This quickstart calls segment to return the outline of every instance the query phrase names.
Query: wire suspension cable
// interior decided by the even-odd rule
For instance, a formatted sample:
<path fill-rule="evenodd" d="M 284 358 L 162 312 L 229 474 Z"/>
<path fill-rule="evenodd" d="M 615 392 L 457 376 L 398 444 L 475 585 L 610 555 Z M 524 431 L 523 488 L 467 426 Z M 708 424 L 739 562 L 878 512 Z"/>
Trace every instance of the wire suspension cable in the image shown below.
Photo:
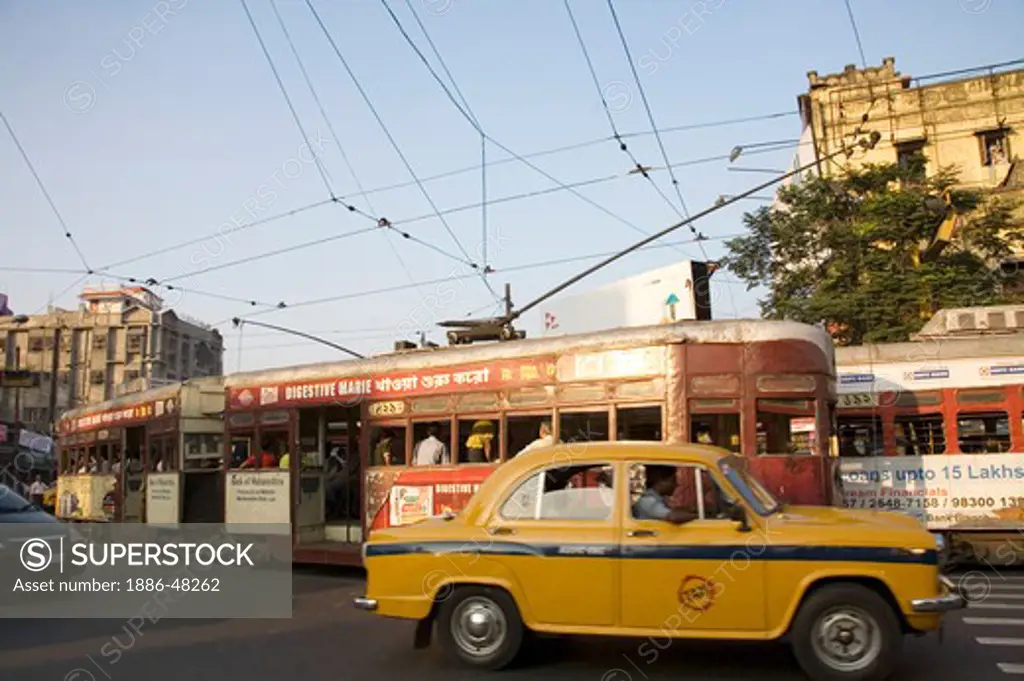
<path fill-rule="evenodd" d="M 479 272 L 482 281 L 491 294 L 497 297 L 496 293 L 477 263 L 475 263 L 455 234 L 447 220 L 440 214 L 440 210 L 437 206 L 405 155 L 351 68 L 334 39 L 310 0 L 305 0 L 307 6 L 310 10 L 336 55 L 366 104 L 408 172 L 415 182 L 421 193 L 444 226 L 449 235 L 456 244 L 470 266 Z"/>
<path fill-rule="evenodd" d="M 5 115 L 0 110 L 0 116 L 11 137 L 40 189 L 63 230 L 65 236 L 73 247 L 84 268 L 90 273 L 92 271 L 81 249 L 72 234 L 46 187 Z"/>
<path fill-rule="evenodd" d="M 853 12 L 850 0 L 845 0 L 845 4 L 849 19 L 854 35 L 858 50 L 862 65 L 867 69 L 867 63 L 865 53 Z"/>
<path fill-rule="evenodd" d="M 310 143 L 309 138 L 280 76 L 272 58 L 245 0 L 240 0 L 246 15 L 279 88 L 287 104 L 295 123 L 299 130 L 305 143 L 313 156 L 314 161 L 326 189 L 332 200 L 336 198 L 326 171 L 317 154 Z"/>

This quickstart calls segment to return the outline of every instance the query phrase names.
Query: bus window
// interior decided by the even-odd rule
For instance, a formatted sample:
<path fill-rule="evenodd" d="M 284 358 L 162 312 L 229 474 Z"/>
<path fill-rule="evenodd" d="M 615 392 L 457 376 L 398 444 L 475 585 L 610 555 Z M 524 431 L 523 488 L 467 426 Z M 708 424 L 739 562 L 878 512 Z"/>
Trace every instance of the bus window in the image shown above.
<path fill-rule="evenodd" d="M 946 451 L 943 427 L 943 418 L 941 414 L 929 414 L 927 415 L 896 415 L 895 420 L 896 448 L 899 455 L 915 456 L 937 454 L 942 454 Z"/>
<path fill-rule="evenodd" d="M 877 416 L 861 416 L 839 415 L 838 422 L 839 455 L 843 457 L 852 456 L 883 456 L 883 436 L 881 418 Z"/>
<path fill-rule="evenodd" d="M 401 426 L 372 426 L 370 432 L 371 458 L 370 456 L 370 466 L 405 466 L 405 428 Z"/>
<path fill-rule="evenodd" d="M 960 414 L 958 418 L 958 436 L 961 452 L 966 454 L 989 453 L 1004 453 L 1010 451 L 1009 419 L 1005 412 Z"/>
<path fill-rule="evenodd" d="M 715 414 L 691 413 L 690 424 L 691 442 L 712 445 L 728 449 L 735 453 L 740 453 L 740 418 L 738 413 Z"/>
<path fill-rule="evenodd" d="M 488 463 L 498 461 L 500 453 L 499 451 L 500 435 L 497 417 L 490 419 L 471 419 L 459 420 L 458 425 L 459 463 Z"/>
<path fill-rule="evenodd" d="M 606 410 L 590 412 L 560 412 L 559 427 L 559 440 L 563 442 L 609 441 L 609 416 Z"/>
<path fill-rule="evenodd" d="M 651 407 L 617 407 L 617 440 L 623 440 L 661 441 L 663 437 L 662 410 L 660 406 Z"/>
<path fill-rule="evenodd" d="M 512 459 L 527 447 L 538 441 L 538 445 L 553 443 L 552 435 L 552 420 L 550 414 L 528 416 L 507 416 L 508 441 L 507 458 Z M 546 432 L 548 437 L 542 441 L 542 427 Z"/>
<path fill-rule="evenodd" d="M 412 464 L 416 466 L 446 465 L 451 463 L 450 445 L 451 441 L 451 430 L 450 421 L 440 421 L 413 423 L 413 451 Z"/>

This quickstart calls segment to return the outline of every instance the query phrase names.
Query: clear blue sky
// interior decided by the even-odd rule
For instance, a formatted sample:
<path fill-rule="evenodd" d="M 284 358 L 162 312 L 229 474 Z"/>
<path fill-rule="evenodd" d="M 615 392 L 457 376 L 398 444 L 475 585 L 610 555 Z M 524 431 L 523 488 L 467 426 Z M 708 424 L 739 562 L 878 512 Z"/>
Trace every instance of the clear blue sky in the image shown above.
<path fill-rule="evenodd" d="M 113 0 L 102 2 L 0 0 L 0 107 L 15 130 L 93 269 L 212 232 L 257 204 L 261 218 L 328 198 L 314 165 L 299 161 L 301 138 L 238 0 Z M 809 69 L 831 74 L 860 59 L 843 0 L 806 0 L 772 3 L 737 0 L 616 0 L 617 9 L 659 128 L 794 110 Z M 608 136 L 610 131 L 561 0 L 411 0 L 486 133 L 520 154 Z M 468 267 L 394 234 L 370 233 L 205 274 L 193 274 L 203 268 L 372 225 L 335 204 L 117 268 L 117 274 L 160 279 L 186 275 L 178 283 L 189 289 L 271 303 L 293 303 L 463 274 Z M 366 211 L 395 221 L 432 212 L 415 186 L 370 195 L 367 205 L 341 158 L 343 147 L 365 189 L 405 182 L 410 178 L 302 1 L 279 0 L 279 7 L 339 138 L 333 140 L 309 93 L 267 0 L 248 0 L 251 10 L 310 137 L 325 139 L 323 157 L 335 191 Z M 322 18 L 417 174 L 426 176 L 478 164 L 479 137 L 448 100 L 398 32 L 378 0 L 314 0 Z M 1024 4 L 1014 0 L 852 0 L 869 65 L 892 55 L 900 72 L 915 76 L 1019 58 Z M 503 272 L 504 267 L 619 249 L 640 235 L 565 191 L 491 206 L 488 254 L 496 290 L 511 281 L 516 302 L 524 302 L 588 263 Z M 428 312 L 436 285 L 261 314 L 256 319 L 318 333 L 366 352 L 388 349 L 393 332 L 482 309 L 491 298 L 480 281 L 469 278 L 451 285 L 440 310 Z M 0 267 L 83 268 L 5 129 L 0 129 L 0 245 Z M 573 0 L 573 8 L 622 132 L 649 131 L 649 124 L 604 0 Z M 673 163 L 727 153 L 735 144 L 796 138 L 800 131 L 796 115 L 755 123 L 666 134 L 664 144 Z M 649 232 L 677 218 L 641 177 L 636 176 L 581 188 L 580 192 Z M 0 270 L 0 287 L 17 313 L 34 313 L 52 297 L 59 306 L 74 306 L 76 289 L 55 297 L 78 278 L 71 273 L 24 273 Z M 692 213 L 769 176 L 731 171 L 720 161 L 677 169 L 684 196 Z M 537 164 L 565 183 L 624 173 L 630 163 L 611 141 L 589 148 L 535 159 Z M 241 365 L 245 369 L 338 357 L 330 348 L 251 328 L 245 332 Z M 491 167 L 487 179 L 490 198 L 549 188 L 550 181 L 519 163 Z M 214 323 L 255 310 L 242 304 L 187 292 L 181 299 L 156 289 L 184 313 Z M 481 173 L 471 172 L 425 185 L 442 210 L 481 200 Z M 632 256 L 579 287 L 593 286 L 683 258 L 676 250 L 660 249 Z M 757 316 L 755 295 L 728 283 L 715 285 L 715 316 Z M 474 260 L 480 260 L 481 214 L 474 209 L 447 216 L 450 226 Z M 452 254 L 460 251 L 437 218 L 401 226 L 410 233 Z M 740 232 L 743 203 L 700 222 L 699 229 L 712 238 Z M 793 157 L 791 149 L 740 159 L 745 167 L 785 168 Z M 630 144 L 643 163 L 662 165 L 652 137 Z M 238 368 L 237 333 L 223 323 L 228 371 Z M 427 48 L 403 0 L 388 0 L 416 40 Z M 706 244 L 711 258 L 723 254 L 720 240 Z M 663 171 L 657 181 L 673 197 Z M 715 10 L 698 18 L 701 5 Z M 505 156 L 491 146 L 490 159 Z"/>

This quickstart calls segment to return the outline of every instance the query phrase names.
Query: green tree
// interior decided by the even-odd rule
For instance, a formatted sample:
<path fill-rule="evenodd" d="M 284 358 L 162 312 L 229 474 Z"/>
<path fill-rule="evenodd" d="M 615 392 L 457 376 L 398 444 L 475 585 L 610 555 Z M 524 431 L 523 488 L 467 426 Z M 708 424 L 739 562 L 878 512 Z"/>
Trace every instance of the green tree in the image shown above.
<path fill-rule="evenodd" d="M 925 180 L 921 158 L 905 167 L 894 164 L 865 166 L 831 178 L 811 177 L 779 190 L 779 205 L 743 215 L 749 234 L 726 242 L 730 253 L 722 263 L 751 288 L 765 286 L 769 294 L 759 301 L 763 317 L 824 324 L 839 345 L 907 340 L 939 309 L 1016 302 L 997 264 L 1024 242 L 1024 230 L 1014 226 L 1014 204 L 974 191 L 952 189 L 958 180 L 955 170 L 947 169 Z M 953 236 L 936 259 L 922 258 L 923 248 L 932 242 L 942 218 L 933 203 L 947 188 L 961 220 Z"/>

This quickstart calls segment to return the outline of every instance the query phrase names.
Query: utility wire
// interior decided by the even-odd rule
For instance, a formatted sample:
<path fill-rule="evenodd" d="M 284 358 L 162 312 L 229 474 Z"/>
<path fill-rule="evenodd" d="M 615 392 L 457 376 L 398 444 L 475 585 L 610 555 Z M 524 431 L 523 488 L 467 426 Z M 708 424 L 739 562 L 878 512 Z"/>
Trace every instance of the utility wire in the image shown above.
<path fill-rule="evenodd" d="M 572 9 L 569 0 L 564 0 L 564 5 L 570 19 L 576 38 L 585 60 L 608 123 L 613 133 L 612 138 L 617 143 L 620 150 L 627 154 L 636 172 L 649 181 L 652 187 L 661 198 L 680 218 L 684 217 L 650 175 L 647 167 L 641 164 L 623 139 L 615 122 L 603 91 L 593 63 Z"/>
<path fill-rule="evenodd" d="M 5 115 L 0 110 L 0 116 L 11 137 L 53 212 L 61 226 L 65 236 L 73 247 L 85 270 L 91 273 L 91 269 L 81 249 L 72 234 L 46 187 Z"/>
<path fill-rule="evenodd" d="M 342 65 L 354 84 L 393 148 L 419 189 L 421 193 L 465 258 L 472 269 L 476 270 L 485 286 L 493 296 L 498 297 L 493 288 L 478 264 L 474 262 L 457 237 L 446 219 L 441 214 L 439 209 L 415 171 L 364 89 L 341 52 L 339 47 L 310 0 L 305 0 L 307 5 Z"/>
<path fill-rule="evenodd" d="M 413 284 L 401 284 L 392 286 L 337 295 L 292 303 L 286 306 L 290 309 L 313 306 L 346 300 L 356 299 L 405 290 L 412 288 Z M 497 273 L 508 273 L 526 271 L 535 269 L 609 257 L 622 251 L 609 252 L 581 255 L 517 265 L 496 269 Z M 473 278 L 474 274 L 461 274 L 417 282 L 421 286 L 435 285 Z M 645 251 L 664 249 L 693 243 L 692 239 L 688 240 L 647 245 L 634 250 Z M 744 234 L 730 234 L 714 237 L 703 237 L 707 240 L 716 241 L 739 237 Z M 257 316 L 274 310 L 268 310 L 264 312 L 257 312 L 247 316 Z M 231 320 L 227 319 L 212 325 L 217 326 Z M 743 284 L 737 281 L 728 283 Z"/>
<path fill-rule="evenodd" d="M 634 223 L 622 217 L 586 196 L 545 171 L 522 156 L 513 151 L 499 141 L 484 132 L 471 115 L 464 109 L 427 59 L 420 48 L 411 38 L 395 14 L 389 11 L 394 23 L 407 42 L 456 108 L 477 131 L 493 144 L 506 153 L 520 161 L 552 182 L 571 192 L 576 197 L 629 228 L 646 236 L 650 234 Z"/>
<path fill-rule="evenodd" d="M 316 166 L 328 193 L 332 200 L 336 199 L 326 171 L 317 154 L 310 143 L 309 138 L 286 89 L 276 67 L 245 0 L 240 0 L 249 22 L 281 92 L 306 145 L 310 148 Z"/>
<path fill-rule="evenodd" d="M 854 35 L 862 65 L 867 69 L 867 63 L 862 43 L 859 32 L 852 9 L 850 0 L 845 0 L 845 4 L 850 22 Z"/>

